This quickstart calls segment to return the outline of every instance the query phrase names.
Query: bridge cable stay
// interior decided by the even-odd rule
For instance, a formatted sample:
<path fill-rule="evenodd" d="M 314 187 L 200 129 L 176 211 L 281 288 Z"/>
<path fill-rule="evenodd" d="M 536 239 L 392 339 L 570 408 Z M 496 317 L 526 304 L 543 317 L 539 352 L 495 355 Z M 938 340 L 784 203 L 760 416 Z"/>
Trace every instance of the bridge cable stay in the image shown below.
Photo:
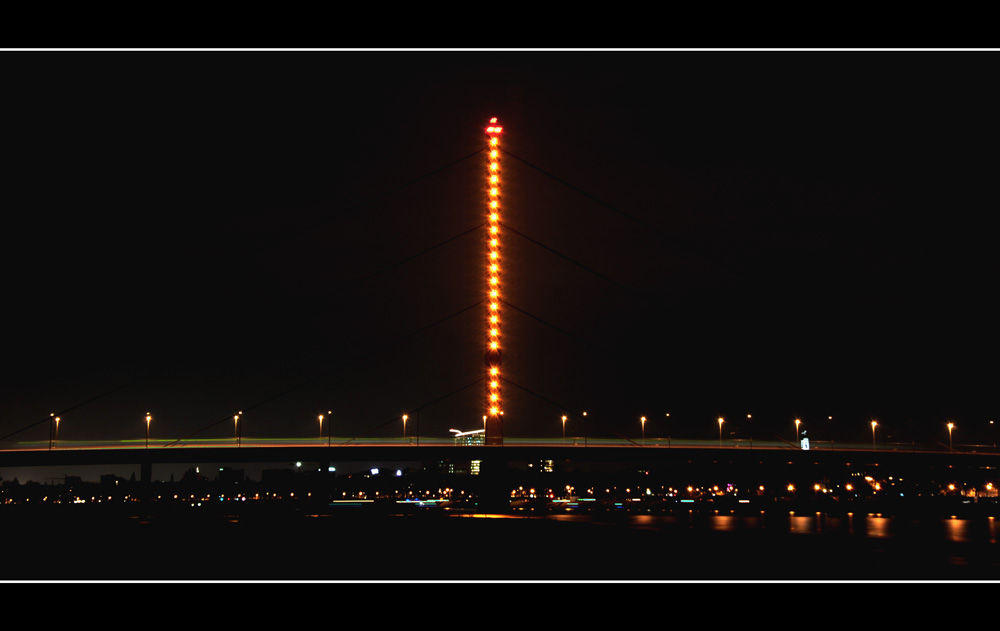
<path fill-rule="evenodd" d="M 359 284 L 420 257 L 460 238 L 473 233 L 486 225 L 482 223 L 405 258 L 396 261 L 368 275 L 349 282 L 338 289 L 330 292 L 328 296 Z M 638 297 L 649 299 L 646 295 L 611 278 L 505 224 L 504 228 L 532 243 L 570 262 L 616 286 Z M 640 225 L 663 236 L 658 230 L 617 209 L 561 179 L 518 157 L 510 154 L 519 161 L 593 200 L 597 201 L 603 206 L 634 221 Z M 384 193 L 351 208 L 355 209 L 404 189 L 409 186 L 458 164 L 481 153 L 481 149 L 466 156 L 416 178 L 405 184 Z M 506 303 L 522 313 L 579 341 L 586 343 L 586 341 L 520 308 Z M 227 417 L 194 433 L 198 433 L 220 423 L 228 421 Z M 481 379 L 459 389 L 457 392 L 482 381 Z M 329 373 L 308 381 L 309 383 L 324 377 Z M 252 406 L 256 407 L 270 401 L 269 399 Z M 294 387 L 287 392 L 294 391 L 306 383 Z M 416 331 L 410 335 L 415 335 L 422 331 Z M 284 395 L 280 393 L 271 399 Z"/>
<path fill-rule="evenodd" d="M 615 349 L 603 345 L 569 332 L 562 328 L 532 313 L 501 299 L 502 303 L 520 313 L 556 331 L 581 344 L 597 351 L 606 356 L 614 355 Z"/>
<path fill-rule="evenodd" d="M 486 377 L 481 377 L 444 395 L 438 397 L 431 401 L 416 407 L 408 411 L 411 413 L 416 413 L 454 395 L 459 393 L 474 385 L 481 383 Z M 372 429 L 372 431 L 376 431 L 392 424 L 396 422 L 399 417 L 395 417 L 390 420 Z M 355 436 L 337 445 L 346 445 L 361 438 L 361 436 Z"/>
<path fill-rule="evenodd" d="M 675 236 L 669 235 L 657 228 L 618 208 L 588 193 L 564 180 L 517 156 L 504 149 L 500 149 L 506 154 L 525 165 L 541 173 L 546 176 L 597 203 L 603 207 L 628 219 L 638 225 L 664 239 L 672 242 L 676 245 L 689 245 Z"/>
<path fill-rule="evenodd" d="M 19 433 L 45 423 L 51 422 L 53 416 L 64 416 L 66 413 L 98 400 L 118 391 L 126 388 L 151 377 L 156 374 L 164 371 L 164 367 L 160 366 L 149 371 L 144 375 L 130 381 L 121 384 L 111 389 L 62 410 L 54 413 L 48 417 L 30 424 L 0 437 L 0 441 L 5 440 Z"/>
<path fill-rule="evenodd" d="M 364 200 L 338 210 L 338 214 L 356 211 L 369 205 L 400 192 L 421 181 L 442 172 L 482 153 L 485 149 L 480 149 L 472 153 L 416 177 L 404 183 Z M 307 226 L 298 228 L 278 237 L 278 241 L 287 241 L 304 235 L 327 223 L 324 219 Z"/>
<path fill-rule="evenodd" d="M 505 149 L 500 149 L 508 156 L 593 201 L 597 202 L 600 206 L 629 220 L 659 237 L 685 249 L 691 249 L 691 244 L 670 235 L 568 182 Z M 504 223 L 504 229 L 564 259 L 573 264 L 645 301 L 654 301 L 653 297 L 634 288 L 623 284 L 608 276 L 532 238 Z M 534 315 L 525 310 L 505 302 L 509 306 L 535 320 L 558 331 L 571 338 L 593 347 L 592 343 L 570 333 L 561 328 Z M 559 405 L 505 378 L 503 380 L 520 389 L 546 401 L 562 409 L 570 409 Z M 598 350 L 605 354 L 611 354 L 611 349 L 597 346 Z M 613 432 L 626 440 L 633 441 L 617 432 Z"/>
<path fill-rule="evenodd" d="M 415 178 L 394 188 L 345 209 L 349 211 L 358 209 L 378 200 L 389 196 L 475 156 L 480 154 L 484 150 L 478 150 L 474 152 Z M 410 256 L 395 262 L 367 276 L 351 282 L 348 286 L 363 282 L 406 263 L 462 237 L 475 232 L 486 224 L 480 224 Z M 630 219 L 638 224 L 663 236 L 660 231 L 589 194 L 509 152 L 506 152 L 517 160 L 595 201 L 607 208 Z M 527 240 L 563 258 L 633 294 L 643 296 L 640 292 L 626 286 L 539 242 L 508 226 L 504 227 Z M 163 370 L 160 368 L 128 383 L 119 386 L 64 410 L 61 414 L 89 403 L 146 379 Z M 373 354 L 430 328 L 482 303 L 479 301 L 434 323 L 376 349 Z M 256 403 L 245 409 L 252 409 L 332 374 L 334 370 L 305 381 L 268 399 Z M 2 440 L 52 419 L 45 418 L 0 438 Z M 218 424 L 229 420 L 229 416 L 202 428 L 171 444 L 178 442 Z M 553 326 L 519 308 L 518 310 L 548 325 Z M 280 238 L 286 239 L 296 236 L 287 234 Z M 298 233 L 306 232 L 307 228 L 301 228 Z"/>
<path fill-rule="evenodd" d="M 474 232 L 487 225 L 484 223 L 462 232 L 410 256 L 395 262 L 367 276 L 351 282 L 339 289 L 344 290 L 348 287 L 370 279 L 398 266 L 402 265 L 449 243 Z M 641 296 L 639 292 L 625 286 L 565 255 L 505 225 L 508 229 L 531 242 L 552 252 L 629 292 Z M 421 329 L 412 332 L 373 351 L 371 356 L 393 345 L 416 335 L 463 312 L 482 304 L 485 301 L 479 301 Z M 342 368 L 338 368 L 307 380 L 269 398 L 242 409 L 251 409 L 265 404 L 326 377 Z M 581 342 L 586 343 L 586 341 L 520 308 L 505 302 L 520 312 Z M 199 433 L 231 419 L 227 416 L 167 445 L 168 446 L 187 439 Z M 367 354 L 354 359 L 356 360 L 367 359 Z M 462 390 L 469 386 L 464 386 L 458 390 Z M 480 383 L 481 379 L 472 383 Z"/>
<path fill-rule="evenodd" d="M 551 328 L 576 341 L 586 345 L 591 345 L 591 342 L 543 319 L 505 300 L 501 299 L 500 302 L 506 306 L 511 308 Z"/>
<path fill-rule="evenodd" d="M 483 304 L 484 301 L 480 300 L 436 321 L 389 342 L 368 353 L 356 357 L 350 362 L 355 362 L 370 358 L 372 356 L 408 339 L 420 334 L 457 316 Z M 345 363 L 294 385 L 265 399 L 256 402 L 249 406 L 239 408 L 243 410 L 249 410 L 260 407 L 277 399 L 318 381 L 349 367 L 348 362 Z M 195 435 L 220 424 L 232 420 L 230 415 L 186 435 L 164 446 L 168 447 L 188 439 Z"/>
<path fill-rule="evenodd" d="M 550 404 L 559 410 L 564 411 L 572 408 L 558 404 L 550 399 L 518 384 L 506 378 L 502 378 L 503 381 Z M 637 446 L 639 445 L 632 439 L 598 422 L 597 424 L 621 438 Z M 595 422 L 589 417 L 585 418 L 572 412 L 567 413 L 583 419 L 585 424 Z"/>
<path fill-rule="evenodd" d="M 354 280 L 347 283 L 340 288 L 331 292 L 330 295 L 343 291 L 352 286 L 359 284 L 420 257 L 445 245 L 475 232 L 487 224 L 481 223 L 412 255 L 396 261 L 366 276 Z M 633 288 L 624 285 L 570 257 L 534 239 L 505 224 L 504 228 L 533 243 L 557 255 L 589 272 L 634 295 L 644 298 L 649 298 Z M 480 150 L 421 176 L 404 185 L 398 187 L 371 200 L 387 196 L 419 181 L 453 166 L 482 152 Z M 272 400 L 323 378 L 337 371 L 330 371 L 297 385 L 264 401 L 255 404 L 248 409 L 262 405 Z M 435 323 L 388 344 L 390 346 L 420 333 L 425 330 L 458 314 L 481 304 L 483 300 L 442 319 Z M 580 341 L 586 342 L 575 336 L 517 307 L 513 307 L 519 311 L 563 333 Z M 229 421 L 228 416 L 172 443 L 184 440 L 194 435 L 221 423 Z M 564 184 L 565 182 L 539 169 L 543 173 Z M 566 184 L 572 188 L 591 198 L 596 199 L 589 195 L 570 185 Z M 375 350 L 372 354 L 384 350 L 386 346 Z M 631 217 L 621 211 L 615 210 L 624 215 Z M 530 166 L 537 169 L 534 165 L 524 162 Z M 464 386 L 458 390 L 463 390 L 469 386 Z M 481 382 L 481 379 L 468 385 Z"/>
<path fill-rule="evenodd" d="M 505 229 L 544 249 L 557 255 L 591 273 L 638 297 L 649 299 L 648 296 L 609 277 L 562 253 L 520 232 L 506 224 L 502 224 Z"/>
<path fill-rule="evenodd" d="M 347 282 L 338 288 L 327 293 L 327 298 L 335 294 L 346 290 L 351 287 L 370 280 L 386 272 L 420 257 L 476 231 L 486 226 L 485 222 L 480 224 L 414 254 L 394 262 L 382 268 L 363 277 Z"/>
<path fill-rule="evenodd" d="M 474 232 L 487 224 L 483 223 L 447 239 L 406 258 L 395 262 L 365 277 L 356 280 L 341 288 L 342 290 L 349 286 L 368 280 L 382 273 L 411 261 L 440 247 Z M 369 354 L 356 357 L 354 361 L 359 361 L 384 350 L 389 347 L 419 334 L 426 330 L 481 304 L 485 301 L 479 301 L 444 318 L 395 340 L 373 351 Z M 338 367 L 293 386 L 269 398 L 243 408 L 244 410 L 256 408 L 326 377 L 344 368 Z M 507 227 L 520 236 L 554 253 L 604 279 L 634 294 L 641 295 L 637 292 L 611 279 L 567 256 L 519 232 Z M 506 303 L 520 312 L 581 342 L 586 343 L 586 341 L 516 306 Z M 174 441 L 166 446 L 175 444 L 231 419 L 227 416 Z M 460 391 L 470 386 L 463 386 Z M 480 383 L 481 379 L 472 383 Z"/>
<path fill-rule="evenodd" d="M 369 199 L 344 209 L 346 211 L 356 210 L 383 198 L 387 197 L 479 154 L 483 151 L 478 150 L 473 153 L 465 156 L 415 178 L 392 189 L 383 192 Z M 98 400 L 118 391 L 148 379 L 164 371 L 166 367 L 162 366 L 149 371 L 145 375 L 126 383 L 122 384 L 52 415 L 61 416 L 68 412 Z M 398 262 L 392 264 L 366 277 L 353 281 L 353 285 L 367 280 L 429 252 L 476 230 L 484 226 L 483 223 Z M 5 440 L 22 432 L 47 422 L 51 422 L 51 416 L 29 424 L 0 437 L 0 441 Z M 285 234 L 283 238 L 290 238 L 294 236 Z M 307 230 L 303 228 L 299 232 Z"/>

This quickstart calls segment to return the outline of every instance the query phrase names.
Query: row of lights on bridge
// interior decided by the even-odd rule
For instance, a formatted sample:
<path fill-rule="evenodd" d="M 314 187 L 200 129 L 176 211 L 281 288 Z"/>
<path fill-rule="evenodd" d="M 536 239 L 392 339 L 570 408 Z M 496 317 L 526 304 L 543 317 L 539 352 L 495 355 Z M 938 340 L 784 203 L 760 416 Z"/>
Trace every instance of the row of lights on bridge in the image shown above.
<path fill-rule="evenodd" d="M 58 428 L 61 417 L 51 414 L 53 425 L 50 437 L 50 450 L 54 441 L 58 439 Z M 235 437 L 239 446 L 240 437 L 239 420 L 244 412 L 240 411 L 233 416 Z M 323 422 L 333 412 L 328 410 L 325 417 L 323 413 L 318 415 L 319 429 L 319 436 L 323 437 Z M 145 416 L 146 430 L 146 448 L 148 448 L 149 438 L 149 432 L 152 416 L 148 412 Z M 952 433 L 956 426 L 953 422 L 947 422 L 946 427 L 949 437 L 949 448 L 952 448 Z M 640 422 L 642 438 L 645 441 L 645 425 L 647 421 L 647 416 L 640 416 Z M 799 442 L 799 435 L 801 419 L 797 418 L 793 420 L 796 430 L 796 442 Z M 719 441 L 722 442 L 722 429 L 725 419 L 720 416 L 717 420 L 719 428 Z M 409 417 L 406 413 L 401 416 L 403 431 L 403 437 L 406 438 L 406 423 Z M 565 432 L 568 415 L 561 415 L 563 438 L 565 439 Z M 875 444 L 875 430 L 878 425 L 877 421 L 872 420 L 871 424 L 873 439 L 873 448 Z M 332 425 L 328 420 L 327 438 L 329 442 Z M 483 417 L 485 431 L 488 417 Z M 581 416 L 586 417 L 588 412 L 584 411 Z M 752 418 L 752 414 L 747 414 L 747 420 Z M 670 413 L 665 413 L 666 418 L 670 417 Z M 989 425 L 995 424 L 991 419 Z M 832 416 L 828 416 L 828 420 L 832 420 Z"/>

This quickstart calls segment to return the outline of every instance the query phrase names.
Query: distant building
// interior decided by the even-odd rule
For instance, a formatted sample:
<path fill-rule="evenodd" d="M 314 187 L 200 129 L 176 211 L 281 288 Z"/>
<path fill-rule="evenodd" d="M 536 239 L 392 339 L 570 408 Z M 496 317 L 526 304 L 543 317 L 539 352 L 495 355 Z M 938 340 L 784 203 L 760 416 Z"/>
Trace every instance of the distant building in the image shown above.
<path fill-rule="evenodd" d="M 461 432 L 453 429 L 449 431 L 454 433 L 453 439 L 455 445 L 481 445 L 485 444 L 485 430 L 477 430 L 465 432 Z"/>
<path fill-rule="evenodd" d="M 466 461 L 460 460 L 456 461 L 448 460 L 437 463 L 439 473 L 452 474 L 477 475 L 480 473 L 481 460 L 470 460 Z"/>
<path fill-rule="evenodd" d="M 208 478 L 201 473 L 199 467 L 195 467 L 185 471 L 181 480 L 183 483 L 208 481 Z"/>
<path fill-rule="evenodd" d="M 100 477 L 100 485 L 107 487 L 112 487 L 117 486 L 126 482 L 125 478 L 112 474 L 102 474 Z"/>
<path fill-rule="evenodd" d="M 443 473 L 456 474 L 478 475 L 480 471 L 481 460 L 464 460 L 450 461 L 439 462 L 439 471 Z M 480 445 L 485 445 L 485 429 L 462 432 L 458 430 L 452 429 L 454 444 L 459 446 Z"/>
<path fill-rule="evenodd" d="M 219 483 L 231 485 L 240 484 L 245 481 L 245 473 L 243 469 L 233 469 L 228 467 L 224 467 L 219 470 L 217 480 Z"/>

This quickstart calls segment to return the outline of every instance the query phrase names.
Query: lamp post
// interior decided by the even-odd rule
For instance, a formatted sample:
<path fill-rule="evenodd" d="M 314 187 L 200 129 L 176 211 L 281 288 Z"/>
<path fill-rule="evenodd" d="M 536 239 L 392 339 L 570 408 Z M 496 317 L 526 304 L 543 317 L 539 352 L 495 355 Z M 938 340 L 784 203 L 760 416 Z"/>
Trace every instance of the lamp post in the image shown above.
<path fill-rule="evenodd" d="M 565 432 L 567 417 L 566 415 L 562 415 L 561 419 L 562 423 L 563 442 L 565 442 L 566 436 Z"/>
<path fill-rule="evenodd" d="M 243 411 L 241 411 L 234 415 L 234 430 L 236 442 L 237 447 L 240 447 L 240 427 L 238 422 L 239 418 Z"/>
<path fill-rule="evenodd" d="M 645 441 L 644 436 L 644 426 L 646 421 L 646 417 L 641 415 L 640 419 L 641 425 L 641 431 L 642 443 L 644 444 Z"/>
<path fill-rule="evenodd" d="M 406 433 L 406 422 L 408 418 L 408 415 L 404 414 L 402 415 L 403 435 L 404 441 L 405 443 Z"/>
<path fill-rule="evenodd" d="M 800 436 L 799 431 L 800 423 L 801 423 L 800 419 L 796 418 L 794 421 L 796 428 L 796 444 L 797 446 L 800 442 Z"/>
<path fill-rule="evenodd" d="M 57 440 L 58 434 L 58 426 L 60 419 L 60 417 L 55 416 L 54 413 L 50 413 L 50 417 L 52 417 L 52 422 L 50 425 L 50 439 L 49 450 L 52 450 L 54 441 Z"/>
<path fill-rule="evenodd" d="M 148 451 L 149 436 L 151 417 L 150 413 L 147 413 L 145 417 L 146 425 L 146 448 Z"/>
<path fill-rule="evenodd" d="M 719 432 L 719 445 L 721 449 L 722 443 L 722 426 L 724 422 L 723 416 L 718 418 Z"/>
<path fill-rule="evenodd" d="M 669 428 L 669 424 L 668 427 L 668 433 L 667 431 L 668 437 L 668 448 L 670 447 L 671 443 Z M 670 415 L 669 413 L 665 413 L 665 420 L 669 420 Z"/>
<path fill-rule="evenodd" d="M 871 421 L 872 432 L 873 442 L 873 452 L 876 448 L 875 437 L 875 429 L 877 425 L 877 422 L 873 420 L 874 421 Z"/>
<path fill-rule="evenodd" d="M 952 438 L 952 431 L 954 427 L 954 423 L 950 422 L 947 425 L 948 432 L 949 436 L 949 449 L 953 451 Z"/>

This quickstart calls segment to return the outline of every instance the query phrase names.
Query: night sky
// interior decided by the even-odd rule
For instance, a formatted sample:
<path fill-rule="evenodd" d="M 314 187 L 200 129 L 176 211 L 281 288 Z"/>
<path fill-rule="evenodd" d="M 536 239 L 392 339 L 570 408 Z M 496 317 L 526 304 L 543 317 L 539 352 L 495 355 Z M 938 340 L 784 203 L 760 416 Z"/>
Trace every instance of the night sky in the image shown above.
<path fill-rule="evenodd" d="M 153 412 L 153 437 L 229 437 L 233 412 L 245 410 L 243 436 L 314 436 L 318 413 L 333 410 L 335 436 L 390 436 L 400 433 L 399 415 L 419 411 L 421 435 L 480 428 L 482 409 L 485 126 L 492 115 L 504 126 L 503 187 L 505 434 L 559 437 L 561 415 L 588 411 L 591 432 L 639 437 L 639 415 L 650 417 L 645 435 L 713 439 L 720 414 L 740 437 L 794 436 L 792 418 L 802 418 L 814 439 L 871 439 L 869 421 L 876 417 L 892 440 L 946 440 L 945 420 L 957 423 L 956 443 L 993 441 L 986 421 L 996 417 L 995 232 L 998 131 L 993 52 L 474 52 L 154 52 L 9 52 L 0 54 L 2 81 L 3 334 L 0 428 L 4 445 L 48 438 L 48 413 L 62 413 L 61 439 L 144 438 L 144 413 Z"/>

